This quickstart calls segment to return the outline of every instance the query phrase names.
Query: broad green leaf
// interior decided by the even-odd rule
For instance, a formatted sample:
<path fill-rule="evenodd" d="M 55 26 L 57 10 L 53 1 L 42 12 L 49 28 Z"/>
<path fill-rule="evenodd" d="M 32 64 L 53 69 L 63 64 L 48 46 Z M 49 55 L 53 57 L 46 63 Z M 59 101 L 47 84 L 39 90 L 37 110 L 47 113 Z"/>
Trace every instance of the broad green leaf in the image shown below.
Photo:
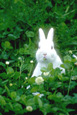
<path fill-rule="evenodd" d="M 15 99 L 15 101 L 19 101 L 20 100 L 20 96 L 18 94 Z"/>
<path fill-rule="evenodd" d="M 20 72 L 14 72 L 14 75 L 12 77 L 17 80 L 20 76 Z"/>
<path fill-rule="evenodd" d="M 18 103 L 14 103 L 13 108 L 14 106 L 14 111 L 19 112 L 21 112 L 22 108 L 22 105 Z"/>
<path fill-rule="evenodd" d="M 8 41 L 4 41 L 6 42 L 2 42 L 2 44 L 1 44 L 4 50 L 5 49 L 12 49 L 14 47 L 12 47 L 10 42 Z"/>
<path fill-rule="evenodd" d="M 4 66 L 6 65 L 2 62 L 0 62 L 0 66 L 6 67 Z"/>
<path fill-rule="evenodd" d="M 58 113 L 56 112 L 60 109 L 57 107 L 52 107 L 51 109 L 52 111 Z"/>
<path fill-rule="evenodd" d="M 10 55 L 6 53 L 8 52 L 3 51 L 1 55 L 2 59 L 3 59 L 7 60 L 9 56 Z"/>
<path fill-rule="evenodd" d="M 59 98 L 63 98 L 64 97 L 61 92 L 59 92 L 55 95 Z"/>
<path fill-rule="evenodd" d="M 33 106 L 34 104 L 34 98 L 29 98 L 31 99 L 27 99 L 26 104 L 26 106 Z"/>
<path fill-rule="evenodd" d="M 44 111 L 48 113 L 51 112 L 51 104 L 45 103 L 44 104 Z"/>
<path fill-rule="evenodd" d="M 69 77 L 62 77 L 62 81 L 68 81 L 69 79 Z"/>
<path fill-rule="evenodd" d="M 15 40 L 18 38 L 16 36 L 12 34 L 8 34 L 8 39 Z"/>
<path fill-rule="evenodd" d="M 26 95 L 21 95 L 20 99 L 21 103 L 25 104 L 26 105 L 27 100 L 26 99 Z"/>
<path fill-rule="evenodd" d="M 43 103 L 39 96 L 37 94 L 35 97 L 34 95 L 34 100 L 35 104 L 39 106 L 39 108 L 42 108 L 43 107 Z"/>
<path fill-rule="evenodd" d="M 51 71 L 53 68 L 53 64 L 51 63 L 49 63 L 47 69 L 47 70 Z"/>
<path fill-rule="evenodd" d="M 71 62 L 72 58 L 68 55 L 67 54 L 64 58 L 64 62 Z"/>
<path fill-rule="evenodd" d="M 32 94 L 34 92 L 37 92 L 38 88 L 38 86 L 34 86 L 31 90 Z"/>
<path fill-rule="evenodd" d="M 10 103 L 9 101 L 8 106 L 11 110 L 13 110 L 13 106 L 11 102 Z"/>
<path fill-rule="evenodd" d="M 35 83 L 35 78 L 33 77 L 31 78 L 27 81 L 31 84 Z"/>
<path fill-rule="evenodd" d="M 34 32 L 32 31 L 26 31 L 26 34 L 28 38 L 34 37 Z"/>
<path fill-rule="evenodd" d="M 13 99 L 15 99 L 17 97 L 17 93 L 14 91 L 10 93 L 10 97 Z"/>
<path fill-rule="evenodd" d="M 47 69 L 44 67 L 42 67 L 41 70 L 41 72 L 47 72 Z"/>
<path fill-rule="evenodd" d="M 38 96 L 38 103 L 40 109 L 43 105 L 42 101 Z"/>
<path fill-rule="evenodd" d="M 3 96 L 0 95 L 0 104 L 1 106 L 5 106 L 6 104 L 6 102 Z"/>
<path fill-rule="evenodd" d="M 7 73 L 7 74 L 11 74 L 14 73 L 14 69 L 11 67 L 9 67 L 6 69 Z"/>

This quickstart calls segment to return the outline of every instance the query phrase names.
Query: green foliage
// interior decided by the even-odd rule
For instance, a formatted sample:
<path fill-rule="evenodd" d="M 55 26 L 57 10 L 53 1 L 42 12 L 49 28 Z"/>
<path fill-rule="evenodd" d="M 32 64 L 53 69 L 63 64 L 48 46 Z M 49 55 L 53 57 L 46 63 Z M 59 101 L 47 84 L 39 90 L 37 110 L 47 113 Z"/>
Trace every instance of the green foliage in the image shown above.
<path fill-rule="evenodd" d="M 34 114 L 34 112 L 38 112 L 45 115 L 49 114 L 60 115 L 68 115 L 75 114 L 76 109 L 77 97 L 76 91 L 77 73 L 77 60 L 71 56 L 74 54 L 77 55 L 77 41 L 76 32 L 77 28 L 76 27 L 77 23 L 76 16 L 76 1 L 74 0 L 68 0 L 70 1 L 64 0 L 65 1 L 59 0 L 26 0 L 0 0 L 0 115 L 7 114 L 23 114 L 30 113 Z M 60 52 L 64 57 L 64 62 L 65 63 L 60 66 L 66 69 L 66 73 L 64 74 L 60 74 L 60 71 L 61 72 L 59 68 L 53 69 L 53 67 L 51 63 L 49 64 L 47 68 L 42 68 L 41 70 L 43 74 L 42 73 L 43 83 L 39 86 L 35 81 L 36 78 L 31 78 L 31 75 L 36 62 L 35 59 L 35 54 L 37 47 L 38 37 L 37 39 L 38 34 L 37 32 L 39 27 L 42 27 L 45 31 L 45 33 L 47 33 L 50 27 L 54 27 L 55 31 L 54 40 L 55 44 L 55 48 L 59 48 Z M 28 85 L 30 85 L 30 89 L 26 89 Z"/>
<path fill-rule="evenodd" d="M 0 111 L 2 114 L 7 113 L 14 112 L 14 114 L 23 114 L 27 112 L 33 112 L 31 113 L 36 112 L 35 110 L 39 109 L 39 112 L 41 112 L 45 115 L 49 114 L 47 113 L 59 115 L 62 114 L 75 114 L 76 109 L 77 97 L 76 91 L 77 79 L 77 72 L 75 62 L 76 64 L 77 60 L 73 58 L 69 55 L 68 55 L 64 57 L 64 63 L 63 65 L 66 71 L 65 74 L 61 74 L 59 68 L 53 69 L 52 64 L 50 63 L 47 68 L 42 69 L 43 71 L 43 72 L 42 76 L 39 76 L 43 79 L 40 83 L 40 85 L 38 84 L 39 80 L 38 78 L 35 77 L 31 78 L 25 76 L 25 75 L 21 69 L 20 70 L 20 72 L 14 72 L 12 68 L 8 66 L 6 67 L 8 71 L 5 72 L 7 73 L 1 73 L 0 76 Z M 30 85 L 30 89 L 26 87 Z M 71 65 L 67 67 L 66 65 Z M 37 83 L 36 80 L 36 78 L 37 79 Z M 21 68 L 20 66 L 18 67 Z M 71 104 L 71 108 L 70 106 Z"/>

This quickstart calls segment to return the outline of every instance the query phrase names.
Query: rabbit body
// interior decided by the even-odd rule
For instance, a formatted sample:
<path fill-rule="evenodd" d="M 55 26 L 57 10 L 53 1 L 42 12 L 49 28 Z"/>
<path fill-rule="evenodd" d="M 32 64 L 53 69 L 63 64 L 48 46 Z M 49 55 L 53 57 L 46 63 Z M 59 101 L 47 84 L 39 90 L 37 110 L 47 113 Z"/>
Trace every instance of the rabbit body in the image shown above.
<path fill-rule="evenodd" d="M 54 69 L 58 67 L 62 70 L 62 73 L 65 73 L 65 69 L 59 66 L 64 62 L 62 62 L 55 49 L 54 48 L 53 37 L 54 29 L 52 28 L 50 29 L 46 40 L 45 36 L 43 31 L 40 27 L 39 31 L 39 35 L 40 41 L 38 45 L 39 48 L 38 49 L 36 53 L 36 56 L 37 64 L 33 72 L 32 77 L 35 76 L 37 77 L 42 74 L 41 69 L 43 67 L 47 67 L 50 62 L 51 64 L 52 62 L 53 66 Z"/>

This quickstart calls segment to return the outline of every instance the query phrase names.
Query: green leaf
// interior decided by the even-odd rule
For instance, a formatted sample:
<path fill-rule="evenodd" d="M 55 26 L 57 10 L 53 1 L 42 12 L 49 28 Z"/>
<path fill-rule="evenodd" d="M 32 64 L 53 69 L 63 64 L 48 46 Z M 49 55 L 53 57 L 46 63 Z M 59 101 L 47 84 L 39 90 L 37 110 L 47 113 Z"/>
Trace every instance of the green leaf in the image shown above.
<path fill-rule="evenodd" d="M 8 39 L 15 40 L 18 38 L 16 36 L 12 34 L 8 34 Z"/>
<path fill-rule="evenodd" d="M 19 0 L 14 0 L 15 5 L 18 1 Z"/>
<path fill-rule="evenodd" d="M 10 96 L 10 92 L 9 88 L 5 85 L 5 88 L 7 92 L 8 96 Z"/>
<path fill-rule="evenodd" d="M 13 108 L 14 106 L 14 111 L 19 112 L 21 113 L 22 109 L 22 105 L 18 103 L 14 103 Z"/>
<path fill-rule="evenodd" d="M 61 72 L 60 68 L 56 68 L 54 72 L 54 76 L 59 76 L 57 75 L 61 73 Z"/>
<path fill-rule="evenodd" d="M 61 92 L 59 92 L 55 95 L 59 98 L 63 98 L 64 97 Z"/>
<path fill-rule="evenodd" d="M 51 113 L 52 112 L 51 109 L 51 104 L 47 103 L 44 103 L 43 107 L 41 108 L 40 108 L 44 115 L 47 115 L 47 113 Z"/>
<path fill-rule="evenodd" d="M 17 97 L 17 93 L 14 91 L 10 93 L 10 97 L 13 99 L 15 99 Z"/>
<path fill-rule="evenodd" d="M 35 104 L 39 106 L 39 108 L 42 108 L 43 107 L 43 103 L 39 96 L 37 94 L 35 97 L 34 95 L 34 100 Z"/>
<path fill-rule="evenodd" d="M 34 103 L 34 98 L 29 98 L 31 99 L 27 99 L 26 102 L 26 106 L 34 106 L 35 102 Z"/>
<path fill-rule="evenodd" d="M 6 71 L 7 71 L 7 74 L 11 74 L 14 73 L 14 69 L 12 67 L 8 67 Z"/>
<path fill-rule="evenodd" d="M 64 66 L 66 70 L 71 69 L 72 65 L 71 63 L 64 63 Z"/>
<path fill-rule="evenodd" d="M 18 94 L 15 99 L 15 101 L 19 101 L 20 100 L 20 96 Z"/>
<path fill-rule="evenodd" d="M 3 81 L 2 80 L 2 84 L 4 84 L 8 83 L 8 79 Z"/>
<path fill-rule="evenodd" d="M 0 77 L 4 79 L 8 78 L 7 77 L 7 74 L 4 72 L 0 74 Z"/>
<path fill-rule="evenodd" d="M 42 67 L 41 70 L 41 72 L 47 72 L 47 69 L 44 67 Z"/>
<path fill-rule="evenodd" d="M 62 74 L 59 74 L 58 76 L 59 80 L 64 81 L 68 81 L 69 79 L 69 77 L 62 76 Z"/>
<path fill-rule="evenodd" d="M 32 94 L 34 92 L 37 92 L 38 88 L 38 86 L 34 86 L 31 90 Z"/>
<path fill-rule="evenodd" d="M 13 110 L 13 106 L 11 102 L 10 102 L 7 104 L 8 108 L 8 109 Z"/>
<path fill-rule="evenodd" d="M 71 62 L 72 60 L 72 58 L 68 55 L 67 54 L 64 58 L 64 62 Z"/>
<path fill-rule="evenodd" d="M 26 99 L 26 95 L 21 95 L 20 99 L 21 103 L 26 105 L 27 100 Z"/>
<path fill-rule="evenodd" d="M 33 77 L 31 77 L 28 81 L 29 84 L 31 84 L 35 83 L 35 78 Z"/>
<path fill-rule="evenodd" d="M 59 115 L 66 115 L 63 113 L 59 113 Z"/>
<path fill-rule="evenodd" d="M 0 113 L 0 115 L 2 115 L 2 113 Z"/>
<path fill-rule="evenodd" d="M 4 66 L 6 65 L 2 62 L 0 62 L 0 66 L 6 67 Z"/>
<path fill-rule="evenodd" d="M 49 63 L 47 69 L 47 70 L 51 71 L 53 68 L 53 64 L 51 63 Z"/>
<path fill-rule="evenodd" d="M 1 55 L 2 59 L 6 59 L 4 60 L 8 59 L 9 56 L 10 55 L 6 53 L 8 52 L 3 51 Z"/>
<path fill-rule="evenodd" d="M 62 81 L 68 81 L 69 79 L 69 77 L 62 77 Z"/>
<path fill-rule="evenodd" d="M 14 47 L 12 47 L 10 42 L 8 41 L 4 41 L 6 42 L 2 42 L 1 44 L 4 50 L 5 49 L 12 49 Z"/>
<path fill-rule="evenodd" d="M 50 76 L 48 80 L 49 82 L 53 82 L 55 80 L 55 76 Z"/>
<path fill-rule="evenodd" d="M 20 72 L 14 72 L 14 75 L 12 77 L 17 80 L 20 76 Z"/>
<path fill-rule="evenodd" d="M 26 31 L 26 34 L 28 38 L 34 37 L 34 32 L 32 31 Z"/>
<path fill-rule="evenodd" d="M 56 112 L 60 109 L 57 107 L 53 107 L 50 109 L 54 112 Z"/>
<path fill-rule="evenodd" d="M 40 98 L 38 96 L 38 104 L 40 108 L 44 105 L 43 104 Z"/>
<path fill-rule="evenodd" d="M 5 106 L 6 104 L 6 100 L 5 102 L 4 97 L 0 95 L 0 104 L 1 106 Z"/>
<path fill-rule="evenodd" d="M 45 103 L 44 106 L 44 111 L 48 112 L 47 113 L 51 112 L 51 105 L 47 103 Z"/>

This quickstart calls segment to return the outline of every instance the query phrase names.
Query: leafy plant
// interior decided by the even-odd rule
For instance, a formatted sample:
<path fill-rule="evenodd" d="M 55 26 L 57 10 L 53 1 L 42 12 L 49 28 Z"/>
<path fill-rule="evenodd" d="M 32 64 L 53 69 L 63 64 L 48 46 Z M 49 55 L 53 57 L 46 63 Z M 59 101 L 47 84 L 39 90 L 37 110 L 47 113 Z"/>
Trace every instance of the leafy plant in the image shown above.
<path fill-rule="evenodd" d="M 74 115 L 76 112 L 77 95 L 76 93 L 77 71 L 76 67 L 77 65 L 77 43 L 76 32 L 77 28 L 76 27 L 77 23 L 76 16 L 76 1 L 74 0 L 70 1 L 64 0 L 65 1 L 59 0 L 44 0 L 46 1 L 40 0 L 0 0 L 0 115 L 9 114 L 33 114 L 37 113 L 47 115 L 51 114 L 54 115 L 69 115 L 73 114 Z M 36 63 L 35 57 L 35 53 L 37 48 L 38 37 L 37 39 L 38 34 L 37 32 L 40 27 L 44 29 L 46 34 L 47 33 L 50 27 L 54 27 L 55 31 L 54 40 L 56 49 L 59 49 L 61 54 L 63 58 L 64 64 L 60 66 L 64 67 L 66 71 L 65 75 L 60 73 L 62 72 L 58 69 L 60 68 L 53 69 L 52 64 L 48 64 L 48 68 L 42 68 L 42 75 L 37 80 L 36 77 L 31 78 L 31 75 L 34 67 Z M 40 78 L 41 82 L 39 80 Z"/>
<path fill-rule="evenodd" d="M 68 55 L 64 57 L 64 64 L 61 66 L 66 68 L 66 73 L 62 75 L 59 69 L 60 68 L 54 69 L 53 68 L 51 63 L 50 65 L 49 63 L 48 68 L 43 68 L 42 71 L 43 72 L 42 76 L 38 77 L 34 77 L 32 78 L 26 77 L 23 71 L 18 72 L 14 72 L 11 67 L 7 67 L 7 73 L 1 73 L 0 76 L 0 110 L 2 114 L 5 113 L 13 112 L 15 114 L 23 114 L 28 112 L 32 112 L 31 113 L 38 109 L 41 112 L 45 115 L 49 114 L 54 114 L 58 115 L 63 114 L 74 114 L 76 110 L 76 108 L 75 106 L 77 102 L 76 88 L 76 84 L 77 78 L 75 65 L 76 61 L 76 59 L 74 59 Z M 28 88 L 29 84 L 31 86 Z M 71 104 L 71 108 L 70 106 Z M 66 66 L 67 65 L 69 66 Z M 21 66 L 20 67 L 21 69 Z"/>

